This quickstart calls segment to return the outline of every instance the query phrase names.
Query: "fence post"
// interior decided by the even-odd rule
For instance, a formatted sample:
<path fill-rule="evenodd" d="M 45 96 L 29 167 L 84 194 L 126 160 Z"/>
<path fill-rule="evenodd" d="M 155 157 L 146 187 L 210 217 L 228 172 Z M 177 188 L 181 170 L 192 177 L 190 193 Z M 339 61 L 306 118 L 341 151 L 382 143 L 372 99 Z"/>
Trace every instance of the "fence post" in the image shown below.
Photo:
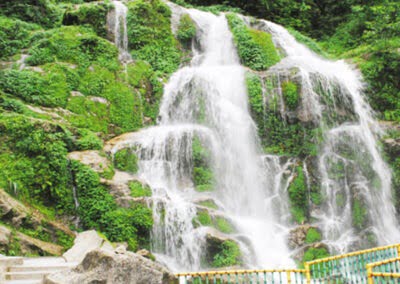
<path fill-rule="evenodd" d="M 369 284 L 373 284 L 374 282 L 372 274 L 373 270 L 373 269 L 372 265 L 368 264 L 366 265 L 367 269 L 367 280 L 368 278 L 367 283 Z"/>
<path fill-rule="evenodd" d="M 306 261 L 305 265 L 306 275 L 306 283 L 309 284 L 311 283 L 311 278 L 310 263 L 309 265 Z"/>
<path fill-rule="evenodd" d="M 289 271 L 286 272 L 287 276 L 287 283 L 290 284 L 291 282 L 291 272 Z"/>

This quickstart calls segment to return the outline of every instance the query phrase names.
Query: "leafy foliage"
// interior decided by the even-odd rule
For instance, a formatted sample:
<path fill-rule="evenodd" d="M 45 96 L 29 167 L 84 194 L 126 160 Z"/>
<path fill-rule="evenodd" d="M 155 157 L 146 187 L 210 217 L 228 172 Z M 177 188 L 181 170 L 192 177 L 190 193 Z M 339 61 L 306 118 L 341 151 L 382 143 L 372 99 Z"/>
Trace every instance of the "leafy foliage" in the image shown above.
<path fill-rule="evenodd" d="M 296 176 L 288 188 L 289 198 L 291 206 L 290 210 L 294 220 L 300 224 L 304 223 L 307 219 L 308 206 L 307 189 L 305 182 L 305 179 L 302 167 L 298 166 L 296 169 Z"/>
<path fill-rule="evenodd" d="M 128 3 L 129 12 L 127 20 L 128 22 L 128 29 L 129 47 L 134 58 L 144 60 L 150 63 L 154 70 L 169 74 L 173 72 L 178 68 L 180 61 L 181 53 L 178 48 L 178 44 L 172 33 L 170 26 L 170 21 L 171 13 L 169 7 L 160 0 L 152 0 L 146 1 L 142 0 L 139 0 Z"/>
<path fill-rule="evenodd" d="M 129 182 L 129 187 L 131 191 L 131 196 L 134 197 L 150 197 L 152 194 L 151 188 L 147 185 L 144 185 L 138 181 L 133 181 Z"/>
<path fill-rule="evenodd" d="M 305 242 L 309 244 L 316 242 L 321 241 L 321 233 L 315 228 L 309 228 L 307 232 Z"/>
<path fill-rule="evenodd" d="M 298 88 L 296 84 L 290 81 L 288 81 L 282 83 L 282 92 L 285 103 L 288 108 L 292 110 L 298 107 L 300 97 L 298 92 Z"/>
<path fill-rule="evenodd" d="M 243 21 L 236 15 L 231 13 L 226 15 L 230 27 L 232 31 L 239 55 L 244 65 L 249 67 L 254 70 L 265 70 L 279 61 L 280 58 L 274 45 L 271 38 L 271 35 L 264 32 L 248 28 Z"/>
<path fill-rule="evenodd" d="M 196 33 L 196 26 L 195 24 L 188 14 L 183 14 L 180 19 L 177 33 L 177 37 L 182 43 L 187 44 L 195 37 Z"/>
<path fill-rule="evenodd" d="M 102 232 L 112 241 L 118 242 L 127 241 L 131 250 L 136 250 L 138 246 L 147 246 L 148 244 L 150 230 L 153 223 L 151 210 L 141 204 L 134 204 L 129 208 L 119 208 L 112 196 L 104 186 L 100 184 L 99 178 L 98 174 L 93 171 L 89 168 L 75 161 L 72 161 L 72 169 L 74 176 L 74 182 L 76 185 L 80 206 L 78 209 L 78 213 L 81 219 L 82 224 L 85 229 L 96 229 Z"/>
<path fill-rule="evenodd" d="M 124 148 L 116 153 L 115 152 L 114 159 L 114 164 L 116 168 L 120 170 L 125 171 L 132 173 L 136 173 L 138 170 L 138 159 L 136 154 L 133 149 Z"/>
<path fill-rule="evenodd" d="M 193 182 L 197 191 L 208 191 L 213 190 L 214 180 L 214 176 L 212 170 L 210 166 L 210 154 L 208 150 L 202 145 L 200 140 L 196 136 L 192 142 L 193 166 Z"/>
<path fill-rule="evenodd" d="M 241 254 L 239 246 L 234 241 L 228 240 L 223 242 L 221 246 L 221 250 L 216 254 L 215 253 L 214 258 L 212 264 L 213 267 L 225 267 L 230 266 L 237 265 L 241 263 Z"/>

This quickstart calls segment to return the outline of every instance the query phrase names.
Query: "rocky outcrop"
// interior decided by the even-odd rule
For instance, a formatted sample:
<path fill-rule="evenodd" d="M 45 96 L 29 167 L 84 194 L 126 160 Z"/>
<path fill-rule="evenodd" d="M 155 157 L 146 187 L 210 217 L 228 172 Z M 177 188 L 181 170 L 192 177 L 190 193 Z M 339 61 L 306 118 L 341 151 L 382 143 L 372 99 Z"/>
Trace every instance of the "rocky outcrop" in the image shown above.
<path fill-rule="evenodd" d="M 62 246 L 51 243 L 45 242 L 35 238 L 33 238 L 24 234 L 17 232 L 16 235 L 18 242 L 20 246 L 21 252 L 24 255 L 32 253 L 36 253 L 40 255 L 48 254 L 52 255 L 56 255 L 58 256 L 62 254 L 64 248 Z"/>
<path fill-rule="evenodd" d="M 163 284 L 178 283 L 174 275 L 159 264 L 134 253 L 123 250 L 110 251 L 103 249 L 95 249 L 86 254 L 82 262 L 74 269 L 67 271 L 55 273 L 46 277 L 44 284 L 77 284 L 88 283 L 137 284 Z"/>
<path fill-rule="evenodd" d="M 63 257 L 69 262 L 81 262 L 85 257 L 87 253 L 95 249 L 101 248 L 105 250 L 112 251 L 114 250 L 112 244 L 105 239 L 101 237 L 95 230 L 89 230 L 91 231 L 86 231 L 79 234 L 74 241 L 74 246 L 64 253 Z"/>
<path fill-rule="evenodd" d="M 0 218 L 4 221 L 11 223 L 12 225 L 17 227 L 21 225 L 21 224 L 27 217 L 30 213 L 30 211 L 21 203 L 13 198 L 3 190 L 0 189 Z"/>
<path fill-rule="evenodd" d="M 99 151 L 93 150 L 89 150 L 85 151 L 79 151 L 71 152 L 68 154 L 68 158 L 74 160 L 76 160 L 88 166 L 98 173 L 101 173 L 110 166 L 110 163 L 106 157 L 101 155 Z"/>

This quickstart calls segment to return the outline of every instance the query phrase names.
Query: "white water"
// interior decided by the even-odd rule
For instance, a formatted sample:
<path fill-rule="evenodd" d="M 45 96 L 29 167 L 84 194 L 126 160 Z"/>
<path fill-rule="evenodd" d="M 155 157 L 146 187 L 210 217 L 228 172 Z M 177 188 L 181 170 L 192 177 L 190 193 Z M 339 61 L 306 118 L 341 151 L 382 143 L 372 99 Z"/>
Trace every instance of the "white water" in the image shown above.
<path fill-rule="evenodd" d="M 280 177 L 275 177 L 273 183 L 269 184 L 266 179 L 265 164 L 269 158 L 262 158 L 258 141 L 256 127 L 248 112 L 247 96 L 245 82 L 245 70 L 240 64 L 225 17 L 190 9 L 185 11 L 192 17 L 198 27 L 198 40 L 201 46 L 200 50 L 193 50 L 194 57 L 189 67 L 182 68 L 173 74 L 165 88 L 160 111 L 159 125 L 139 132 L 133 139 L 123 142 L 137 146 L 140 163 L 139 177 L 147 182 L 153 190 L 153 208 L 155 225 L 152 233 L 153 249 L 159 260 L 165 262 L 170 268 L 178 270 L 197 270 L 202 268 L 201 261 L 207 234 L 214 231 L 204 227 L 194 228 L 192 221 L 196 215 L 197 207 L 194 201 L 211 197 L 219 206 L 219 210 L 211 210 L 211 213 L 224 216 L 235 226 L 236 232 L 228 236 L 240 244 L 246 266 L 257 267 L 273 267 L 294 265 L 285 243 L 287 231 L 285 226 L 280 225 L 280 219 L 271 205 L 276 200 L 273 194 L 279 195 Z M 202 193 L 196 191 L 191 180 L 192 158 L 192 142 L 195 135 L 211 153 L 211 165 L 215 178 L 215 191 Z M 282 177 L 287 165 L 281 168 L 274 159 L 274 171 Z M 199 113 L 204 115 L 200 120 Z"/>
<path fill-rule="evenodd" d="M 126 63 L 132 59 L 130 54 L 128 50 L 127 17 L 128 9 L 122 2 L 118 1 L 112 1 L 114 6 L 114 10 L 112 14 L 110 13 L 107 20 L 107 24 L 112 33 L 114 37 L 114 44 L 118 47 L 119 51 L 119 61 Z"/>
<path fill-rule="evenodd" d="M 259 27 L 271 33 L 276 44 L 283 49 L 286 57 L 268 72 L 280 77 L 289 76 L 290 70 L 294 68 L 298 68 L 302 99 L 301 110 L 303 118 L 313 122 L 321 127 L 324 132 L 324 140 L 319 157 L 319 169 L 321 176 L 321 185 L 325 201 L 322 210 L 314 213 L 314 217 L 319 220 L 318 225 L 322 228 L 324 237 L 333 250 L 339 252 L 346 252 L 355 245 L 359 245 L 367 232 L 373 232 L 376 236 L 379 245 L 398 242 L 400 234 L 391 195 L 391 175 L 379 152 L 376 136 L 380 134 L 379 126 L 373 117 L 372 110 L 363 97 L 362 91 L 363 87 L 361 77 L 358 71 L 354 69 L 343 61 L 334 62 L 323 59 L 298 42 L 283 27 L 267 21 L 262 21 Z M 358 232 L 353 228 L 351 203 L 354 196 L 366 204 L 370 227 L 363 228 L 364 232 Z M 332 107 L 323 102 L 322 93 L 328 94 L 329 98 L 334 102 Z M 334 118 L 344 111 L 349 112 L 346 122 Z"/>

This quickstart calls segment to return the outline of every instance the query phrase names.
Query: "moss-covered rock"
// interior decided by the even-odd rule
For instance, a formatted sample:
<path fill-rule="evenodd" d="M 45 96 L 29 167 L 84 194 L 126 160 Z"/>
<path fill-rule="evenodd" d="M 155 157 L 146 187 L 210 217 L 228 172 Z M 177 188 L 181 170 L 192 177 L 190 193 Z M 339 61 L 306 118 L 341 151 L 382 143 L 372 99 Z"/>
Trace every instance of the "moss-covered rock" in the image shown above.
<path fill-rule="evenodd" d="M 127 20 L 128 22 L 128 28 L 129 48 L 134 58 L 144 60 L 150 63 L 154 70 L 169 74 L 173 72 L 178 68 L 180 61 L 181 53 L 178 47 L 178 43 L 172 33 L 170 25 L 171 12 L 168 6 L 160 0 L 152 0 L 148 1 L 140 0 L 128 2 L 129 11 Z"/>
<path fill-rule="evenodd" d="M 134 150 L 132 149 L 125 148 L 115 153 L 114 158 L 114 167 L 120 170 L 125 171 L 132 173 L 136 173 L 138 170 L 138 159 L 136 154 Z"/>
<path fill-rule="evenodd" d="M 304 223 L 308 218 L 308 207 L 307 188 L 303 171 L 302 167 L 298 166 L 296 169 L 296 175 L 294 179 L 290 185 L 288 189 L 290 205 L 290 209 L 293 219 L 299 224 Z"/>
<path fill-rule="evenodd" d="M 105 38 L 107 35 L 107 14 L 112 7 L 113 6 L 109 4 L 104 2 L 97 2 L 93 3 L 86 3 L 81 5 L 69 6 L 65 12 L 63 16 L 62 25 L 75 25 L 88 26 L 92 28 L 98 35 Z"/>
<path fill-rule="evenodd" d="M 272 41 L 272 38 L 270 34 L 247 27 L 241 18 L 235 14 L 231 13 L 226 15 L 232 33 L 238 50 L 239 55 L 244 65 L 256 71 L 265 70 L 280 61 L 280 57 Z"/>
<path fill-rule="evenodd" d="M 185 14 L 181 16 L 178 27 L 177 36 L 177 37 L 183 45 L 188 46 L 196 35 L 196 26 L 194 22 L 190 17 L 188 14 Z"/>
<path fill-rule="evenodd" d="M 138 181 L 130 181 L 129 184 L 128 184 L 131 191 L 131 196 L 135 198 L 140 197 L 150 197 L 152 194 L 151 188 L 147 185 L 145 185 Z"/>
<path fill-rule="evenodd" d="M 192 142 L 193 166 L 192 173 L 192 177 L 194 185 L 196 190 L 201 192 L 204 191 L 209 191 L 213 190 L 214 184 L 214 176 L 213 172 L 211 168 L 210 159 L 210 152 L 204 147 L 199 138 L 195 137 Z"/>

